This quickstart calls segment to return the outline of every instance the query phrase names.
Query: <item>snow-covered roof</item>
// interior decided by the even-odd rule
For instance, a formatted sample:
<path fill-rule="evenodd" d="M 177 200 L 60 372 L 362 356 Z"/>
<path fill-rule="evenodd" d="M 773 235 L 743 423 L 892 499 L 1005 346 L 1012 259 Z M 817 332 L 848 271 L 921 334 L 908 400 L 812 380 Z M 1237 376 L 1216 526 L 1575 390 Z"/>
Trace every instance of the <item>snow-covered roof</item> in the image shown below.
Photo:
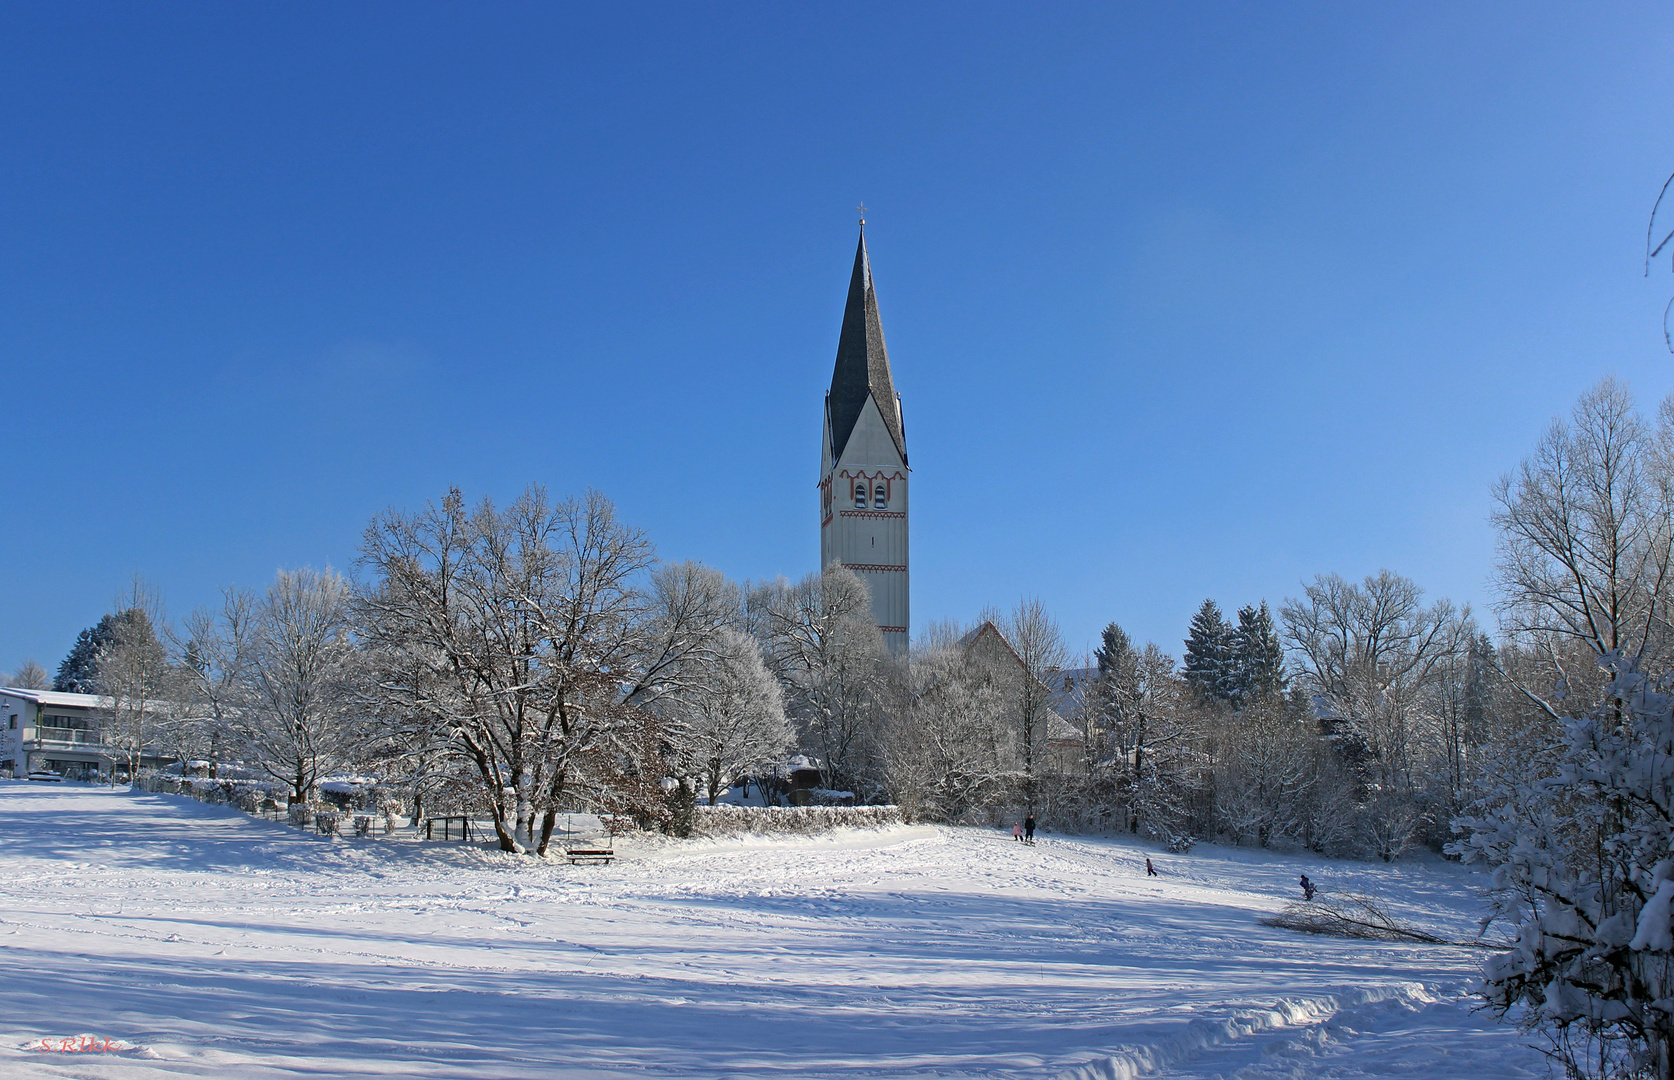
<path fill-rule="evenodd" d="M 111 702 L 108 697 L 98 695 L 5 687 L 0 687 L 0 693 L 26 700 L 39 705 L 65 707 L 96 708 L 108 706 Z"/>

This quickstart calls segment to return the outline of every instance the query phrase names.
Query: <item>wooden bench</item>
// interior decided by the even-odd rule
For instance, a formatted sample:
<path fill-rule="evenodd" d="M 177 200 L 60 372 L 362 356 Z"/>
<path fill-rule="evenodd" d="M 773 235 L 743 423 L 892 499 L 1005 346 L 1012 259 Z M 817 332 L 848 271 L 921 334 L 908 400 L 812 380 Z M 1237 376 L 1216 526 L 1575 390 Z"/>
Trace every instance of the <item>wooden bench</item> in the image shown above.
<path fill-rule="evenodd" d="M 572 865 L 580 863 L 599 863 L 608 864 L 614 857 L 614 851 L 610 849 L 568 849 L 565 853 Z"/>

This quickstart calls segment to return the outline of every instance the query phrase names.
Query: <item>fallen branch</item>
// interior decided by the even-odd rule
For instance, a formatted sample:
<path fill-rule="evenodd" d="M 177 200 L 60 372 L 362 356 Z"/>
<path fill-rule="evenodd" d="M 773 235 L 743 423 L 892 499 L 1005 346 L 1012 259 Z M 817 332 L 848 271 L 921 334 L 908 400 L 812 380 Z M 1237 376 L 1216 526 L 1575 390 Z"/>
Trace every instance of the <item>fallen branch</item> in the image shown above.
<path fill-rule="evenodd" d="M 1288 905 L 1284 911 L 1261 919 L 1261 924 L 1300 932 L 1363 939 L 1494 949 L 1502 946 L 1482 941 L 1463 941 L 1444 938 L 1412 926 L 1400 924 L 1376 898 L 1359 894 L 1322 894 L 1311 901 L 1297 901 Z"/>

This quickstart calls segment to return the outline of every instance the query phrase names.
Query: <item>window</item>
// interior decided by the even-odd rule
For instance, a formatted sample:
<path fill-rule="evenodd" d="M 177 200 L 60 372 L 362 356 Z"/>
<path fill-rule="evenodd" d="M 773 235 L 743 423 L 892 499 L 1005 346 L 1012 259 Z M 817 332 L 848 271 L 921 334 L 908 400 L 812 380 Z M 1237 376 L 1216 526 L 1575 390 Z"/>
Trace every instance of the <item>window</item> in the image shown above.
<path fill-rule="evenodd" d="M 873 498 L 873 504 L 875 508 L 882 509 L 886 507 L 888 502 L 887 491 L 886 485 L 882 482 L 878 482 L 874 487 Z"/>
<path fill-rule="evenodd" d="M 11 714 L 9 721 L 9 729 L 16 730 L 18 725 L 18 714 Z"/>
<path fill-rule="evenodd" d="M 49 714 L 41 716 L 37 723 L 36 737 L 40 740 L 67 743 L 87 743 L 97 741 L 94 727 L 88 718 Z"/>
<path fill-rule="evenodd" d="M 857 509 L 864 509 L 867 505 L 867 484 L 863 479 L 854 483 L 854 504 Z"/>

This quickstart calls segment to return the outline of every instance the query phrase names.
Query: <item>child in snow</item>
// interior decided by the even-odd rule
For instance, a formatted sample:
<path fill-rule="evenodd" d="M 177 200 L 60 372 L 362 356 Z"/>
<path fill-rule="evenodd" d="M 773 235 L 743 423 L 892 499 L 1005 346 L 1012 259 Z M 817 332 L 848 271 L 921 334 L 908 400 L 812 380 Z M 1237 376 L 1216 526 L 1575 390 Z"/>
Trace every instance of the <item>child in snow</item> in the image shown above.
<path fill-rule="evenodd" d="M 1024 839 L 1025 843 L 1032 845 L 1034 841 L 1034 835 L 1036 827 L 1036 819 L 1031 812 L 1023 821 Z"/>
<path fill-rule="evenodd" d="M 1159 876 L 1152 863 L 1151 859 L 1147 856 L 1145 863 L 1147 876 Z"/>
<path fill-rule="evenodd" d="M 1311 901 L 1314 897 L 1317 887 L 1304 873 L 1300 877 L 1300 883 L 1306 901 Z"/>
<path fill-rule="evenodd" d="M 1013 836 L 1015 841 L 1019 842 L 1023 842 L 1023 828 L 1021 823 L 1014 823 L 1013 830 Z"/>

